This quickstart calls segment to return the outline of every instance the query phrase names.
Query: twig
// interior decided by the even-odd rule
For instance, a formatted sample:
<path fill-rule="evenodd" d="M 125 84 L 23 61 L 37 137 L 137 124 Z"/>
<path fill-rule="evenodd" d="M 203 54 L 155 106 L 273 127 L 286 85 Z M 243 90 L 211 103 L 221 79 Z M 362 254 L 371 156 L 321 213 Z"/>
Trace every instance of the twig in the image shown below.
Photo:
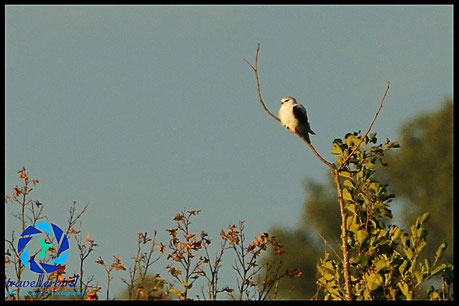
<path fill-rule="evenodd" d="M 261 91 L 258 73 L 258 58 L 260 47 L 260 43 L 258 43 L 255 59 L 255 66 L 253 65 L 245 59 L 244 60 L 252 69 L 254 71 L 257 85 L 257 91 L 259 100 L 263 107 L 266 112 L 272 117 L 279 122 L 280 122 L 280 119 L 271 112 L 269 110 L 266 106 L 263 100 L 261 95 Z"/>
<path fill-rule="evenodd" d="M 279 122 L 280 122 L 280 119 L 269 110 L 266 106 L 262 98 L 261 92 L 261 88 L 258 73 L 258 59 L 260 47 L 260 43 L 258 43 L 255 58 L 255 64 L 253 65 L 248 61 L 245 58 L 244 60 L 251 68 L 254 72 L 257 86 L 257 91 L 259 100 L 264 110 L 273 118 Z M 327 161 L 316 151 L 314 147 L 311 143 L 306 141 L 299 132 L 295 133 L 310 147 L 313 152 L 324 164 L 333 169 L 336 169 L 336 166 L 334 164 Z"/>
<path fill-rule="evenodd" d="M 335 256 L 341 260 L 342 262 L 342 259 L 336 251 L 335 248 L 334 248 L 328 244 L 327 240 L 323 237 L 321 233 L 319 233 L 319 235 L 323 241 L 324 243 L 324 250 L 328 245 L 328 248 L 334 252 Z M 326 250 L 325 251 L 326 253 Z"/>
<path fill-rule="evenodd" d="M 332 169 L 336 169 L 336 168 L 335 164 L 332 163 L 327 161 L 316 151 L 314 146 L 309 142 L 308 142 L 300 136 L 299 132 L 296 132 L 296 133 L 310 148 L 316 156 L 317 157 L 326 165 L 332 168 Z"/>
<path fill-rule="evenodd" d="M 382 98 L 381 98 L 379 106 L 367 130 L 363 136 L 361 138 L 359 142 L 341 164 L 338 170 L 342 170 L 346 163 L 349 159 L 356 151 L 360 146 L 363 141 L 371 130 L 373 125 L 377 118 L 382 107 L 390 87 L 390 82 L 389 80 L 386 89 Z"/>

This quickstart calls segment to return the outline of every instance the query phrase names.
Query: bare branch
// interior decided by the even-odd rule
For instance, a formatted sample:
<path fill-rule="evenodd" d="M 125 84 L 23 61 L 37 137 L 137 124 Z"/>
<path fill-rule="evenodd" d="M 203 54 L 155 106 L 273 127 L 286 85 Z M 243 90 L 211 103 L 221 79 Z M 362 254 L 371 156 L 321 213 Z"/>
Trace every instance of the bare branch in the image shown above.
<path fill-rule="evenodd" d="M 323 241 L 324 245 L 324 249 L 326 253 L 326 247 L 327 247 L 334 252 L 335 256 L 340 259 L 341 263 L 343 261 L 341 257 L 337 252 L 334 247 L 328 244 L 327 240 L 323 237 L 321 233 L 319 231 L 319 235 Z"/>
<path fill-rule="evenodd" d="M 254 71 L 257 85 L 257 91 L 259 100 L 262 106 L 267 113 L 272 117 L 280 123 L 280 119 L 271 112 L 266 106 L 262 98 L 261 93 L 259 78 L 258 73 L 258 59 L 260 47 L 260 43 L 258 43 L 255 59 L 255 65 L 253 65 L 245 59 L 244 60 L 251 68 Z"/>
<path fill-rule="evenodd" d="M 382 98 L 381 98 L 379 106 L 367 130 L 363 136 L 361 138 L 359 142 L 354 148 L 351 152 L 341 164 L 341 165 L 338 170 L 342 170 L 346 163 L 349 159 L 358 149 L 363 141 L 371 130 L 373 125 L 377 118 L 382 107 L 390 87 L 390 82 L 389 80 L 386 89 Z"/>
<path fill-rule="evenodd" d="M 261 92 L 261 88 L 258 73 L 258 59 L 260 47 L 260 43 L 258 43 L 256 53 L 255 59 L 255 63 L 254 65 L 249 62 L 245 59 L 244 60 L 251 68 L 254 72 L 257 86 L 257 91 L 259 100 L 264 110 L 273 118 L 279 122 L 280 122 L 280 119 L 269 110 L 266 106 L 262 98 Z M 316 156 L 326 165 L 332 168 L 332 169 L 336 169 L 336 166 L 334 164 L 327 161 L 316 151 L 314 146 L 303 137 L 300 133 L 296 132 L 296 133 L 311 149 Z"/>
<path fill-rule="evenodd" d="M 311 143 L 306 141 L 299 133 L 300 132 L 296 132 L 296 133 L 310 148 L 313 152 L 319 159 L 320 160 L 326 165 L 332 168 L 332 169 L 336 169 L 336 167 L 333 163 L 329 162 L 322 157 L 315 149 L 315 148 Z"/>

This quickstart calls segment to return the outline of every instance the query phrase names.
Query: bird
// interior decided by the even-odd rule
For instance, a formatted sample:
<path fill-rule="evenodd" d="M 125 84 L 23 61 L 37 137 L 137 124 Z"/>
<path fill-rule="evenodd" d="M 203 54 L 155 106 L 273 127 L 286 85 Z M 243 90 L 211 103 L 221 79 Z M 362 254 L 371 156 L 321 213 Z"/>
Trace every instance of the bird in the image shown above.
<path fill-rule="evenodd" d="M 45 258 L 46 256 L 46 252 L 49 248 L 54 247 L 52 243 L 47 243 L 44 241 L 36 237 L 35 238 L 39 243 L 41 245 L 42 249 L 39 255 L 40 258 Z"/>
<path fill-rule="evenodd" d="M 313 132 L 309 124 L 306 110 L 303 105 L 297 103 L 296 99 L 290 96 L 286 96 L 281 99 L 281 105 L 279 111 L 279 118 L 282 125 L 289 129 L 292 133 L 296 133 L 303 139 L 308 143 L 311 143 L 310 140 L 309 134 L 315 135 L 315 132 Z"/>

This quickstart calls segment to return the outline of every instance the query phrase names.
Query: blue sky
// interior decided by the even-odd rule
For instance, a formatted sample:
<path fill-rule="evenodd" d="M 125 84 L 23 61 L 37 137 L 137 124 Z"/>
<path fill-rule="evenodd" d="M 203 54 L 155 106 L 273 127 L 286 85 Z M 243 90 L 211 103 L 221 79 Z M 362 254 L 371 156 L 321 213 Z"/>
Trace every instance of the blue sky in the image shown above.
<path fill-rule="evenodd" d="M 69 206 L 73 201 L 90 207 L 83 220 L 84 229 L 101 245 L 93 259 L 119 254 L 123 260 L 133 256 L 137 232 L 158 230 L 160 239 L 167 240 L 165 229 L 173 227 L 172 216 L 184 209 L 202 209 L 194 224 L 197 233 L 204 229 L 216 240 L 221 228 L 246 220 L 247 237 L 253 237 L 273 226 L 294 227 L 300 220 L 304 198 L 303 179 L 325 181 L 327 170 L 301 141 L 265 114 L 258 101 L 253 73 L 243 59 L 253 60 L 257 43 L 261 43 L 259 68 L 264 101 L 277 114 L 281 96 L 293 96 L 306 107 L 315 136 L 310 140 L 324 157 L 332 161 L 331 142 L 349 132 L 367 128 L 389 80 L 391 88 L 383 109 L 373 129 L 382 138 L 397 139 L 400 124 L 418 113 L 438 108 L 444 99 L 452 96 L 452 6 L 276 6 L 6 6 L 6 12 L 5 187 L 8 192 L 18 183 L 16 171 L 25 166 L 31 176 L 41 179 L 32 196 L 41 201 L 50 220 L 64 226 Z M 12 217 L 13 207 L 6 205 L 7 231 L 20 228 Z M 94 264 L 92 269 L 98 277 L 102 269 Z M 68 261 L 76 266 L 76 253 Z M 121 288 L 120 281 L 116 280 L 113 288 Z"/>

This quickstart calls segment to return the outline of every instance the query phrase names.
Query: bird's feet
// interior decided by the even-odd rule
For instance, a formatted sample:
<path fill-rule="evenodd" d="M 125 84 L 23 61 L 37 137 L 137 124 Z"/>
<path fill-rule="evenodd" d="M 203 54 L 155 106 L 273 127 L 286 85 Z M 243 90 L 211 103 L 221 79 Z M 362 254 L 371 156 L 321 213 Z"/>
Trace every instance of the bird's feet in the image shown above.
<path fill-rule="evenodd" d="M 296 133 L 296 128 L 293 128 L 291 129 L 290 130 L 291 133 Z"/>

